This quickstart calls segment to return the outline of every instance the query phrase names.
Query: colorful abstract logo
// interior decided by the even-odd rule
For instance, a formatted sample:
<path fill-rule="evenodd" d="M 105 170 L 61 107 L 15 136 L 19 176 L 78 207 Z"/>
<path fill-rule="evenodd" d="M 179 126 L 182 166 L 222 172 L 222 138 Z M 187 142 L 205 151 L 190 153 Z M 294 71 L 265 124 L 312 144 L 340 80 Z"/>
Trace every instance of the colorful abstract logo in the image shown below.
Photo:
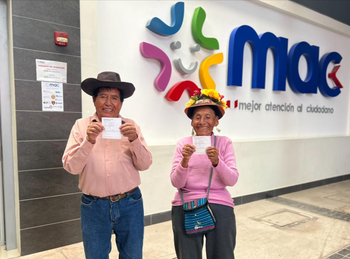
<path fill-rule="evenodd" d="M 223 52 L 213 54 L 203 60 L 199 66 L 198 61 L 192 62 L 187 68 L 183 63 L 181 58 L 173 60 L 174 67 L 184 77 L 197 71 L 198 65 L 200 83 L 203 89 L 216 89 L 216 85 L 209 72 L 209 68 L 214 65 L 219 64 L 223 62 Z M 160 65 L 160 71 L 154 82 L 155 88 L 160 92 L 164 92 L 167 88 L 172 75 L 172 63 L 167 55 L 163 50 L 152 44 L 143 41 L 140 45 L 140 51 L 143 57 L 159 61 Z M 185 8 L 184 2 L 178 2 L 171 7 L 171 24 L 168 25 L 160 19 L 155 17 L 148 21 L 146 28 L 158 35 L 162 37 L 168 37 L 177 34 L 182 26 L 184 20 Z M 219 43 L 217 39 L 204 36 L 202 31 L 206 17 L 206 13 L 202 7 L 197 7 L 194 12 L 192 19 L 191 30 L 195 44 L 190 47 L 190 52 L 197 52 L 204 48 L 211 51 L 219 50 Z M 196 85 L 193 81 L 185 80 L 174 84 L 166 94 L 165 98 L 169 101 L 178 101 L 184 92 L 187 91 L 188 95 L 192 96 L 196 90 L 200 91 L 200 87 Z M 174 41 L 170 43 L 169 48 L 173 51 L 180 49 L 182 45 L 180 41 Z"/>

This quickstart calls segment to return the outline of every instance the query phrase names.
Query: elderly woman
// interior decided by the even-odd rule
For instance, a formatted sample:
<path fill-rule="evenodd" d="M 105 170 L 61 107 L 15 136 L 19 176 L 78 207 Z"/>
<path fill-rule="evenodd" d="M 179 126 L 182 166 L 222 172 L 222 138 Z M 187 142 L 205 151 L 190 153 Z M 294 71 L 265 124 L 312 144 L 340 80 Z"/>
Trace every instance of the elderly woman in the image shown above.
<path fill-rule="evenodd" d="M 235 185 L 238 179 L 238 174 L 232 142 L 229 138 L 222 136 L 214 136 L 213 128 L 219 124 L 219 120 L 225 115 L 226 104 L 216 90 L 205 89 L 200 92 L 195 94 L 186 105 L 185 113 L 191 119 L 192 135 L 201 136 L 210 136 L 211 146 L 207 147 L 204 154 L 196 154 L 196 148 L 193 142 L 194 137 L 187 137 L 180 140 L 177 144 L 172 166 L 171 177 L 171 182 L 178 190 L 172 203 L 172 220 L 175 246 L 177 258 L 182 259 L 198 259 L 202 258 L 204 235 L 206 239 L 206 255 L 208 259 L 230 259 L 234 258 L 234 252 L 236 236 L 236 227 L 233 200 L 226 187 Z M 185 230 L 183 204 L 180 193 L 182 192 L 184 203 L 206 198 L 207 194 L 209 178 L 212 173 L 212 177 L 208 201 L 209 205 L 216 220 L 215 228 L 211 231 L 194 235 L 189 235 Z"/>

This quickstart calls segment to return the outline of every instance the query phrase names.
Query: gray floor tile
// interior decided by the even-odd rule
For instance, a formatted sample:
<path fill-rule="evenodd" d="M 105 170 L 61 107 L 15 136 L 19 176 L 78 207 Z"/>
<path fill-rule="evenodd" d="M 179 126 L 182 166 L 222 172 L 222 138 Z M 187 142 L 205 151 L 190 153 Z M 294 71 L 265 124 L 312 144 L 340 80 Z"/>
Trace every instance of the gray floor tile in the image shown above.
<path fill-rule="evenodd" d="M 343 255 L 335 254 L 327 258 L 332 259 L 342 259 L 345 257 Z"/>

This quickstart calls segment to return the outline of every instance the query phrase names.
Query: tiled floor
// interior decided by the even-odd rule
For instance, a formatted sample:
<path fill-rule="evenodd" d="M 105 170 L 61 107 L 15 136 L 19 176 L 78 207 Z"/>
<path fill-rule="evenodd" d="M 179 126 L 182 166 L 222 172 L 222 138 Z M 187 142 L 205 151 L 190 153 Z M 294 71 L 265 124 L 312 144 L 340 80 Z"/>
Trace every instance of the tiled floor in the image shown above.
<path fill-rule="evenodd" d="M 235 208 L 237 223 L 237 246 L 235 252 L 236 259 L 314 259 L 322 258 L 337 259 L 350 259 L 350 180 L 349 180 L 272 198 L 240 205 Z M 173 245 L 171 222 L 166 222 L 146 227 L 145 231 L 144 254 L 144 259 L 171 259 L 176 258 Z M 84 259 L 82 243 L 76 244 L 27 256 L 19 257 L 21 259 Z M 118 253 L 114 244 L 109 259 L 118 259 Z"/>

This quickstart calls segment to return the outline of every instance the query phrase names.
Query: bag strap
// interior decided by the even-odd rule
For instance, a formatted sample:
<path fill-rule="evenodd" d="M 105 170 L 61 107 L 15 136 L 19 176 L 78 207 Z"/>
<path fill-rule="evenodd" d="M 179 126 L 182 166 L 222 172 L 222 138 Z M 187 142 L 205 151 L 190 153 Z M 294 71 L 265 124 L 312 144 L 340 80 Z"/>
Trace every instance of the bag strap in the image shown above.
<path fill-rule="evenodd" d="M 209 193 L 211 185 L 212 176 L 213 172 L 213 166 L 211 166 L 209 181 L 208 186 L 206 199 L 207 199 L 208 202 Z M 183 194 L 181 188 L 179 190 L 181 198 L 182 204 L 184 204 Z M 214 134 L 214 147 L 216 147 L 216 137 Z"/>

